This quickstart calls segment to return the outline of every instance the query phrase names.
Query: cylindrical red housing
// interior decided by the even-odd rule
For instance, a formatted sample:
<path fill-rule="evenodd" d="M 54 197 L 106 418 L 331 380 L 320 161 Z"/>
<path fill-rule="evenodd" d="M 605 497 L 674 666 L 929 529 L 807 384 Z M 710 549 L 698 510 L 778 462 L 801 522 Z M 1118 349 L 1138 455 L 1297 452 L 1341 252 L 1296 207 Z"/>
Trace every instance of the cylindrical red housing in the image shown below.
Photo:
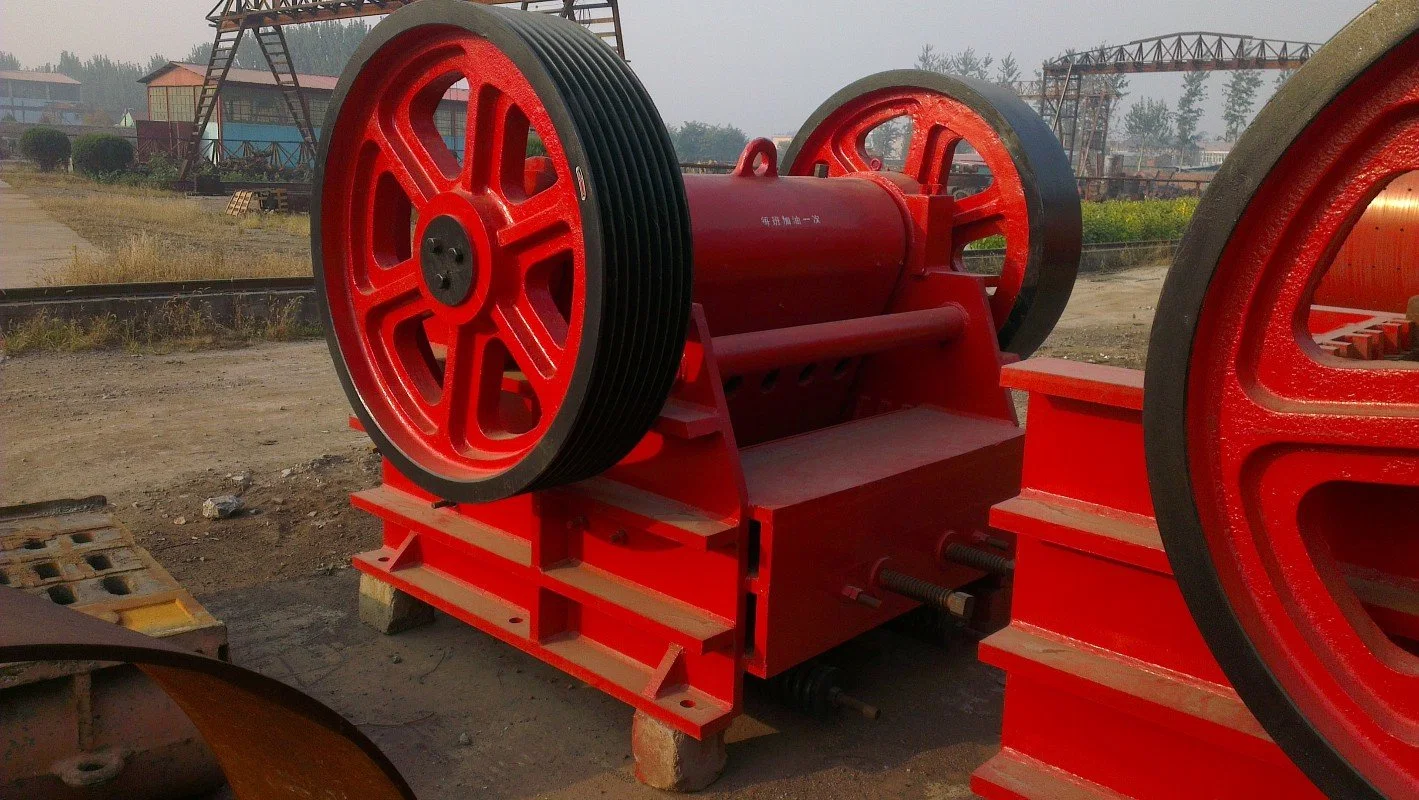
<path fill-rule="evenodd" d="M 867 179 L 792 177 L 753 175 L 686 175 L 684 179 L 689 202 L 695 257 L 694 299 L 703 305 L 711 332 L 719 336 L 883 314 L 907 256 L 909 222 L 888 190 Z"/>
<path fill-rule="evenodd" d="M 1315 293 L 1314 304 L 1401 313 L 1406 312 L 1410 299 L 1419 296 L 1419 214 L 1419 172 L 1410 172 L 1397 177 L 1372 202 L 1353 228 Z"/>

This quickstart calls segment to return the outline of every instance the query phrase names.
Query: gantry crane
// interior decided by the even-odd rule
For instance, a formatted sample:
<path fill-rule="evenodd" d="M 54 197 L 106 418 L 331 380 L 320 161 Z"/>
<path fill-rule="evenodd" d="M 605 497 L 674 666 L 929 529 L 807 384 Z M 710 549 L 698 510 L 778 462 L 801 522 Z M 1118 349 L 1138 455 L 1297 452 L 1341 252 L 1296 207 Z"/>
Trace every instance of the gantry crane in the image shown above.
<path fill-rule="evenodd" d="M 1042 79 L 1030 87 L 1028 97 L 1037 102 L 1039 112 L 1050 124 L 1068 152 L 1077 174 L 1083 177 L 1102 175 L 1108 123 L 1117 93 L 1084 85 L 1089 77 L 1137 73 L 1296 69 L 1313 55 L 1320 45 L 1315 43 L 1264 39 L 1242 35 L 1191 31 L 1137 40 L 1129 43 L 1062 55 L 1043 64 Z"/>
<path fill-rule="evenodd" d="M 181 179 L 189 179 L 201 159 L 202 139 L 215 111 L 222 87 L 236 58 L 238 47 L 247 31 L 254 36 L 302 139 L 303 159 L 313 159 L 316 141 L 308 100 L 301 93 L 297 74 L 282 28 L 290 24 L 348 19 L 389 14 L 414 0 L 222 0 L 206 15 L 216 32 L 196 106 L 193 129 L 189 132 Z M 517 7 L 522 10 L 557 15 L 584 25 L 624 57 L 618 0 L 467 0 L 479 4 Z"/>

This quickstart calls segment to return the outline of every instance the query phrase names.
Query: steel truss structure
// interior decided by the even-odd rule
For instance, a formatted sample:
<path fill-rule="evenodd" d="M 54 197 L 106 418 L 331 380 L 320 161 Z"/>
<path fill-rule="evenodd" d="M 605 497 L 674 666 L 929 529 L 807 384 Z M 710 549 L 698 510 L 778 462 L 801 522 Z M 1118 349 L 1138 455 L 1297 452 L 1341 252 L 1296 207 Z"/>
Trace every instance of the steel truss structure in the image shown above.
<path fill-rule="evenodd" d="M 1295 69 L 1309 59 L 1321 45 L 1307 42 L 1263 39 L 1244 35 L 1188 31 L 1058 56 L 1042 65 L 1042 80 L 1027 84 L 1022 94 L 1032 101 L 1063 143 L 1078 176 L 1096 177 L 1104 174 L 1108 125 L 1118 96 L 1102 77 L 1111 75 L 1176 72 Z"/>
<path fill-rule="evenodd" d="M 413 0 L 222 0 L 206 15 L 216 32 L 196 106 L 195 121 L 186 144 L 181 176 L 185 181 L 203 158 L 203 135 L 212 120 L 225 80 L 234 62 L 243 36 L 249 32 L 254 36 L 301 137 L 301 163 L 313 162 L 316 141 L 309 103 L 300 90 L 299 81 L 282 28 L 287 25 L 385 15 L 409 4 Z M 582 24 L 624 57 L 618 0 L 467 0 L 484 5 L 494 5 L 559 16 Z"/>

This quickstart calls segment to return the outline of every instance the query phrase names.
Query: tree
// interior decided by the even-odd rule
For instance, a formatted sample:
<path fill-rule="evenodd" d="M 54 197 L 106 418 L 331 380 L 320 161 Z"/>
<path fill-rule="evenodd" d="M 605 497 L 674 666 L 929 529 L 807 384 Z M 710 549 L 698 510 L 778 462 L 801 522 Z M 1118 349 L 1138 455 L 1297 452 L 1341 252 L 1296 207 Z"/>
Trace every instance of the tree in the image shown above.
<path fill-rule="evenodd" d="M 1178 102 L 1175 123 L 1177 147 L 1188 151 L 1195 150 L 1198 140 L 1198 124 L 1203 114 L 1202 104 L 1207 95 L 1206 84 L 1211 72 L 1192 72 L 1184 74 L 1184 91 Z"/>
<path fill-rule="evenodd" d="M 57 64 L 46 64 L 40 70 L 66 75 L 82 83 L 82 101 L 92 111 L 100 111 L 115 119 L 121 116 L 127 109 L 146 106 L 145 88 L 136 81 L 145 74 L 142 67 L 136 63 L 116 61 L 104 55 L 95 56 L 85 61 L 70 51 L 62 51 Z"/>
<path fill-rule="evenodd" d="M 1223 113 L 1223 119 L 1226 125 L 1226 136 L 1228 140 L 1235 141 L 1250 122 L 1255 104 L 1257 91 L 1264 81 L 1258 70 L 1238 70 L 1233 73 L 1225 88 L 1225 105 Z"/>
<path fill-rule="evenodd" d="M 930 44 L 924 44 L 914 65 L 916 69 L 935 72 L 944 72 L 944 68 L 942 64 L 943 57 L 936 54 L 934 46 Z"/>
<path fill-rule="evenodd" d="M 71 150 L 70 140 L 64 133 L 54 128 L 42 127 L 35 127 L 23 132 L 19 144 L 21 154 L 36 164 L 40 170 L 46 172 L 51 171 L 68 160 Z"/>
<path fill-rule="evenodd" d="M 1008 54 L 998 63 L 995 82 L 1000 85 L 1013 89 L 1015 85 L 1021 80 L 1022 72 L 1013 54 Z"/>
<path fill-rule="evenodd" d="M 731 125 L 714 125 L 697 121 L 688 121 L 677 127 L 672 127 L 669 132 L 678 156 L 682 161 L 695 163 L 704 162 L 732 162 L 738 159 L 748 141 L 748 136 L 743 130 Z"/>
<path fill-rule="evenodd" d="M 134 146 L 128 139 L 112 134 L 91 133 L 80 136 L 73 142 L 72 153 L 75 170 L 91 177 L 120 172 L 127 169 L 132 163 L 134 156 Z"/>
<path fill-rule="evenodd" d="M 973 47 L 968 47 L 958 53 L 949 55 L 938 54 L 933 46 L 928 44 L 923 46 L 915 65 L 917 69 L 972 78 L 984 81 L 990 81 L 990 69 L 994 62 L 994 58 L 988 54 L 983 56 L 977 54 Z"/>
<path fill-rule="evenodd" d="M 873 129 L 867 137 L 866 146 L 870 154 L 883 160 L 897 160 L 903 148 L 903 142 L 909 130 L 910 122 L 907 117 L 900 117 L 888 121 Z"/>
<path fill-rule="evenodd" d="M 21 63 L 15 55 L 6 51 L 0 51 L 0 70 L 12 70 L 17 71 L 22 69 Z"/>
<path fill-rule="evenodd" d="M 1124 118 L 1124 128 L 1127 135 L 1139 152 L 1138 166 L 1141 170 L 1144 154 L 1165 146 L 1173 137 L 1174 114 L 1165 100 L 1151 98 L 1145 98 L 1133 104 Z"/>

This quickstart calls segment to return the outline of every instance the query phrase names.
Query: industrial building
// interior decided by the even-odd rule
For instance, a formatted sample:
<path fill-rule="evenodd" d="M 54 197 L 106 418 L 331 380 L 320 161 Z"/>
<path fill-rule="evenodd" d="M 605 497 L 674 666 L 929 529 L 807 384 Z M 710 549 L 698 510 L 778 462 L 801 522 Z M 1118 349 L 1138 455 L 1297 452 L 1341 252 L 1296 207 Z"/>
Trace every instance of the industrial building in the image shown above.
<path fill-rule="evenodd" d="M 220 91 L 219 102 L 203 134 L 203 158 L 217 165 L 237 159 L 263 159 L 273 168 L 292 169 L 310 166 L 313 156 L 304 145 L 300 130 L 288 111 L 280 87 L 270 71 L 231 68 Z M 159 154 L 182 159 L 190 126 L 195 123 L 198 99 L 203 85 L 205 64 L 171 62 L 139 80 L 147 86 L 148 120 L 138 122 L 138 148 L 140 159 Z M 451 150 L 462 157 L 467 97 L 465 89 L 453 88 L 447 92 L 434 121 Z M 296 75 L 318 133 L 337 82 L 334 76 Z"/>
<path fill-rule="evenodd" d="M 81 103 L 82 82 L 58 73 L 10 70 L 0 70 L 0 121 L 60 125 L 83 125 L 83 109 Z"/>

